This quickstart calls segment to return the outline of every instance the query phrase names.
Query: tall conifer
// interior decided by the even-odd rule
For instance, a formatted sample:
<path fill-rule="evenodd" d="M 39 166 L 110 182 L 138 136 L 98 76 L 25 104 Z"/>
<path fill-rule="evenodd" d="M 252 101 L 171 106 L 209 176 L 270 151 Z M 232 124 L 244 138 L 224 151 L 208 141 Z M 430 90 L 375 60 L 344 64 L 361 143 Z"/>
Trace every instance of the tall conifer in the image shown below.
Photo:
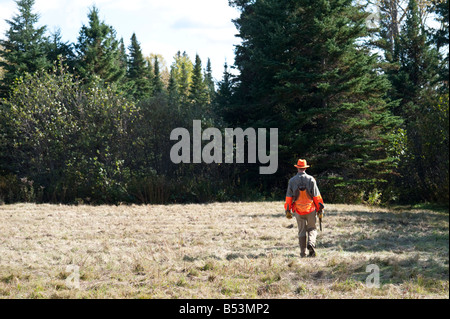
<path fill-rule="evenodd" d="M 235 22 L 243 43 L 237 47 L 235 63 L 239 71 L 234 103 L 229 107 L 227 117 L 234 120 L 236 125 L 279 128 L 280 158 L 281 166 L 291 171 L 292 164 L 298 158 L 309 158 L 314 164 L 313 171 L 324 179 L 323 186 L 342 187 L 346 190 L 372 190 L 387 177 L 392 170 L 392 160 L 384 150 L 391 138 L 391 132 L 400 122 L 389 110 L 392 106 L 386 96 L 390 84 L 386 77 L 380 74 L 376 56 L 361 44 L 361 39 L 368 35 L 365 23 L 367 14 L 350 0 L 289 0 L 285 1 L 269 0 L 237 0 L 231 1 L 242 13 Z"/>
<path fill-rule="evenodd" d="M 130 95 L 134 97 L 137 100 L 150 97 L 153 93 L 153 75 L 151 67 L 144 58 L 140 45 L 134 32 L 131 38 L 131 43 L 129 47 L 128 70 L 127 74 L 127 78 L 130 83 Z"/>
<path fill-rule="evenodd" d="M 99 20 L 99 11 L 95 6 L 90 9 L 88 16 L 89 20 L 88 25 L 83 25 L 80 31 L 76 46 L 77 56 L 77 70 L 81 77 L 87 81 L 92 81 L 96 75 L 102 80 L 111 83 L 119 82 L 125 74 L 126 70 L 122 66 L 119 45 L 114 28 Z"/>
<path fill-rule="evenodd" d="M 4 76 L 0 85 L 0 96 L 6 97 L 7 96 L 11 86 L 17 78 L 23 76 L 25 72 L 32 73 L 42 69 L 47 69 L 51 67 L 51 62 L 48 61 L 46 47 L 47 49 L 47 40 L 44 36 L 46 26 L 37 26 L 39 15 L 33 12 L 34 0 L 16 0 L 17 7 L 19 12 L 10 20 L 5 20 L 10 27 L 6 32 L 6 39 L 0 41 L 0 67 L 3 67 Z"/>

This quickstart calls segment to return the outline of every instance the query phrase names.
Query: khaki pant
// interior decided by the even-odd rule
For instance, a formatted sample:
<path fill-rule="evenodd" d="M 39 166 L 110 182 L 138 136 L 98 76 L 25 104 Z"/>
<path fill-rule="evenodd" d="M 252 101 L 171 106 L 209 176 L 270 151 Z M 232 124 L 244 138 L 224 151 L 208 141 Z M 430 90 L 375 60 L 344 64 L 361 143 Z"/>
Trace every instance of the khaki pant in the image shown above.
<path fill-rule="evenodd" d="M 302 257 L 306 255 L 306 251 L 307 245 L 316 246 L 316 239 L 317 235 L 316 224 L 316 211 L 314 211 L 305 215 L 300 215 L 296 213 L 292 215 L 294 215 L 297 221 L 298 227 L 298 234 L 300 249 L 300 254 Z"/>

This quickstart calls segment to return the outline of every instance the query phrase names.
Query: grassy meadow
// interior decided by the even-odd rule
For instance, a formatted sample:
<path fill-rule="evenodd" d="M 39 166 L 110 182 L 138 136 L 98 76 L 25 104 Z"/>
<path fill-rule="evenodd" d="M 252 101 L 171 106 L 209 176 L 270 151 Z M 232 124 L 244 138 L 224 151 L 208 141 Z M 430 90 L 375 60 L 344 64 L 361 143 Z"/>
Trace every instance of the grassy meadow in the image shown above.
<path fill-rule="evenodd" d="M 449 211 L 403 208 L 392 210 L 382 208 L 351 205 L 327 205 L 322 232 L 318 236 L 318 257 L 300 259 L 295 219 L 285 219 L 281 202 L 258 203 L 224 203 L 181 205 L 80 206 L 21 204 L 0 206 L 0 298 L 337 298 L 449 298 Z M 369 287 L 365 281 L 371 273 L 366 271 L 370 264 L 379 268 L 380 287 Z M 79 271 L 75 273 L 68 265 L 75 265 Z"/>

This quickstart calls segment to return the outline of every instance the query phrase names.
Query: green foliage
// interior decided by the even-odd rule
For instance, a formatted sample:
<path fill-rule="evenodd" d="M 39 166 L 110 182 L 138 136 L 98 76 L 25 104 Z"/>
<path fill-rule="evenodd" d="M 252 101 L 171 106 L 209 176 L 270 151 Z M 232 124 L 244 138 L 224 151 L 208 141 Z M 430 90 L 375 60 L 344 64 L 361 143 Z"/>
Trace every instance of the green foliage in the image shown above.
<path fill-rule="evenodd" d="M 178 51 L 174 58 L 174 61 L 171 67 L 171 72 L 173 76 L 174 81 L 177 85 L 177 92 L 178 100 L 177 102 L 184 106 L 188 105 L 189 99 L 189 88 L 192 82 L 192 78 L 193 64 L 186 52 L 180 53 L 182 52 Z"/>
<path fill-rule="evenodd" d="M 440 79 L 444 84 L 448 92 L 448 86 L 449 64 L 449 0 L 434 0 L 433 3 L 434 7 L 433 8 L 434 13 L 436 13 L 438 17 L 437 19 L 440 24 L 438 29 L 432 31 L 433 35 L 433 40 L 438 50 L 444 49 L 443 56 L 441 60 L 440 71 Z"/>
<path fill-rule="evenodd" d="M 0 201 L 112 203 L 123 202 L 153 203 L 226 201 L 278 199 L 283 197 L 287 180 L 293 173 L 292 165 L 299 158 L 307 158 L 326 202 L 366 203 L 372 205 L 390 202 L 438 202 L 448 205 L 448 49 L 448 1 L 432 1 L 432 6 L 421 8 L 416 0 L 409 0 L 402 16 L 398 0 L 380 1 L 381 20 L 379 28 L 367 29 L 365 22 L 368 15 L 365 7 L 348 0 L 230 0 L 230 4 L 242 12 L 235 21 L 242 43 L 236 47 L 235 67 L 240 73 L 234 77 L 225 62 L 223 77 L 216 92 L 209 58 L 203 71 L 199 54 L 192 63 L 186 52 L 176 54 L 167 80 L 157 56 L 145 59 L 135 33 L 127 52 L 123 40 L 118 41 L 113 27 L 100 20 L 97 7 L 90 8 L 88 25 L 82 25 L 76 45 L 62 41 L 60 30 L 45 38 L 45 26 L 37 27 L 38 16 L 32 12 L 34 0 L 16 0 L 20 12 L 7 22 L 10 27 L 0 45 L 1 95 L 7 98 L 0 102 Z M 202 120 L 203 129 L 210 127 L 279 128 L 278 174 L 260 176 L 255 165 L 219 165 L 173 164 L 169 157 L 173 142 L 169 137 L 173 128 L 182 127 L 192 130 L 193 119 Z M 429 29 L 422 19 L 425 11 L 436 14 L 440 29 Z M 372 45 L 381 50 L 382 55 L 373 54 Z"/>
<path fill-rule="evenodd" d="M 128 65 L 127 74 L 127 92 L 131 97 L 137 101 L 142 99 L 149 98 L 153 94 L 154 88 L 154 83 L 153 85 L 154 77 L 152 67 L 148 64 L 144 58 L 138 41 L 134 32 L 131 38 L 131 43 L 129 49 Z"/>
<path fill-rule="evenodd" d="M 208 103 L 211 103 L 215 98 L 215 85 L 214 80 L 212 74 L 211 60 L 208 58 L 204 75 L 204 82 L 206 86 Z"/>
<path fill-rule="evenodd" d="M 408 138 L 407 151 L 402 157 L 402 161 L 399 170 L 402 175 L 400 182 L 402 187 L 401 198 L 403 202 L 427 202 L 448 203 L 449 199 L 449 176 L 448 172 L 449 162 L 449 156 L 448 152 L 449 146 L 449 99 L 448 95 L 444 95 L 435 98 L 426 104 L 422 101 L 422 106 L 428 106 L 416 112 L 416 120 L 408 125 L 409 136 Z"/>
<path fill-rule="evenodd" d="M 35 187 L 45 187 L 45 199 L 55 201 L 70 201 L 77 197 L 91 197 L 101 201 L 114 201 L 116 196 L 111 196 L 111 191 L 118 193 L 122 192 L 124 178 L 126 173 L 123 169 L 123 159 L 125 146 L 129 144 L 127 137 L 127 129 L 133 121 L 136 111 L 135 107 L 122 97 L 118 96 L 110 86 L 104 87 L 98 82 L 85 88 L 64 67 L 60 66 L 49 73 L 26 74 L 15 86 L 10 99 L 3 104 L 0 115 L 1 122 L 6 124 L 2 130 L 6 142 L 7 161 L 4 168 L 12 172 L 18 172 L 35 183 Z"/>
<path fill-rule="evenodd" d="M 67 42 L 63 42 L 61 33 L 60 28 L 51 34 L 49 39 L 48 39 L 46 51 L 47 53 L 47 57 L 49 61 L 56 61 L 61 60 L 72 69 L 75 67 L 76 60 L 75 59 L 75 54 L 73 51 L 73 44 Z"/>
<path fill-rule="evenodd" d="M 37 27 L 38 15 L 33 12 L 34 0 L 16 0 L 19 13 L 10 20 L 6 20 L 10 28 L 6 32 L 6 40 L 0 40 L 0 66 L 4 71 L 3 79 L 1 79 L 0 93 L 0 97 L 5 97 L 8 95 L 10 88 L 16 80 L 26 72 L 34 72 L 51 67 L 51 63 L 47 60 L 46 49 L 47 43 L 44 35 L 46 27 Z"/>
<path fill-rule="evenodd" d="M 157 55 L 155 55 L 153 68 L 154 72 L 153 81 L 154 93 L 156 94 L 160 94 L 164 92 L 164 85 L 161 79 L 160 68 L 159 60 Z"/>
<path fill-rule="evenodd" d="M 399 99 L 400 103 L 395 113 L 402 116 L 408 121 L 415 116 L 415 109 L 420 107 L 422 98 L 430 95 L 435 90 L 435 86 L 438 82 L 439 66 L 438 51 L 429 45 L 426 32 L 421 23 L 419 15 L 419 9 L 416 1 L 410 0 L 407 10 L 406 20 L 404 25 L 401 30 L 398 47 L 399 57 L 399 70 L 391 73 L 391 80 L 395 89 L 394 98 Z"/>
<path fill-rule="evenodd" d="M 386 77 L 380 74 L 376 55 L 371 54 L 368 48 L 360 45 L 359 40 L 368 35 L 365 25 L 366 13 L 349 1 L 253 1 L 232 1 L 241 11 L 241 16 L 235 21 L 243 42 L 236 49 L 236 64 L 240 70 L 233 102 L 227 108 L 225 116 L 234 125 L 257 127 L 279 127 L 280 154 L 282 166 L 278 178 L 292 173 L 292 164 L 299 158 L 306 158 L 314 164 L 314 173 L 320 177 L 325 193 L 340 192 L 348 193 L 349 189 L 373 188 L 384 182 L 393 169 L 391 161 L 384 150 L 390 133 L 402 122 L 390 113 L 393 103 L 385 96 L 390 86 Z"/>
<path fill-rule="evenodd" d="M 99 11 L 95 6 L 90 9 L 88 16 L 89 20 L 89 25 L 83 25 L 80 31 L 76 46 L 77 56 L 77 71 L 83 80 L 89 82 L 96 81 L 96 77 L 108 83 L 114 83 L 120 81 L 125 74 L 126 70 L 122 66 L 123 62 L 119 45 L 120 43 L 116 39 L 116 30 L 112 27 L 99 20 Z"/>
<path fill-rule="evenodd" d="M 204 81 L 202 71 L 202 65 L 200 57 L 196 54 L 195 62 L 192 74 L 192 82 L 189 89 L 189 98 L 192 104 L 197 105 L 204 105 L 207 103 L 208 99 L 207 91 L 207 87 Z"/>
<path fill-rule="evenodd" d="M 31 202 L 42 201 L 43 187 L 35 188 L 33 184 L 34 182 L 25 178 L 20 178 L 10 173 L 4 175 L 0 173 L 0 204 L 6 203 L 23 202 Z"/>
<path fill-rule="evenodd" d="M 391 98 L 399 101 L 393 112 L 404 119 L 404 126 L 397 131 L 397 138 L 392 139 L 388 151 L 392 154 L 397 168 L 395 174 L 388 180 L 398 186 L 388 188 L 389 197 L 405 202 L 431 201 L 448 202 L 448 124 L 448 108 L 444 99 L 448 99 L 448 70 L 444 80 L 442 73 L 445 62 L 439 52 L 439 47 L 445 44 L 445 31 L 434 33 L 435 47 L 429 40 L 428 36 L 430 32 L 423 23 L 418 2 L 414 0 L 409 0 L 405 13 L 404 23 L 396 25 L 397 33 L 394 48 L 381 47 L 385 52 L 387 65 L 385 65 L 386 72 L 392 84 Z M 443 17 L 446 11 L 438 3 L 433 10 L 440 8 Z"/>

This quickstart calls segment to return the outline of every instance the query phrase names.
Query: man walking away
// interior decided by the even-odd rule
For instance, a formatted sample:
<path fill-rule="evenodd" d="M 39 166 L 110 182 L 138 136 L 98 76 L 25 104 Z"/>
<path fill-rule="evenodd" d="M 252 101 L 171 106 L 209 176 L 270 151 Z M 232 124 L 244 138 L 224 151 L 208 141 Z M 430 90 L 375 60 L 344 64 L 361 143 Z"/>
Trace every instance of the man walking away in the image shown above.
<path fill-rule="evenodd" d="M 317 230 L 316 229 L 316 212 L 320 211 L 320 204 L 323 205 L 323 201 L 315 179 L 306 173 L 306 168 L 310 167 L 305 159 L 299 159 L 297 165 L 293 165 L 298 168 L 298 173 L 289 180 L 286 196 L 285 209 L 287 218 L 292 218 L 291 211 L 296 218 L 298 226 L 298 234 L 300 250 L 300 255 L 302 258 L 306 256 L 306 248 L 309 252 L 309 257 L 315 257 L 316 253 L 315 249 L 316 245 Z"/>

